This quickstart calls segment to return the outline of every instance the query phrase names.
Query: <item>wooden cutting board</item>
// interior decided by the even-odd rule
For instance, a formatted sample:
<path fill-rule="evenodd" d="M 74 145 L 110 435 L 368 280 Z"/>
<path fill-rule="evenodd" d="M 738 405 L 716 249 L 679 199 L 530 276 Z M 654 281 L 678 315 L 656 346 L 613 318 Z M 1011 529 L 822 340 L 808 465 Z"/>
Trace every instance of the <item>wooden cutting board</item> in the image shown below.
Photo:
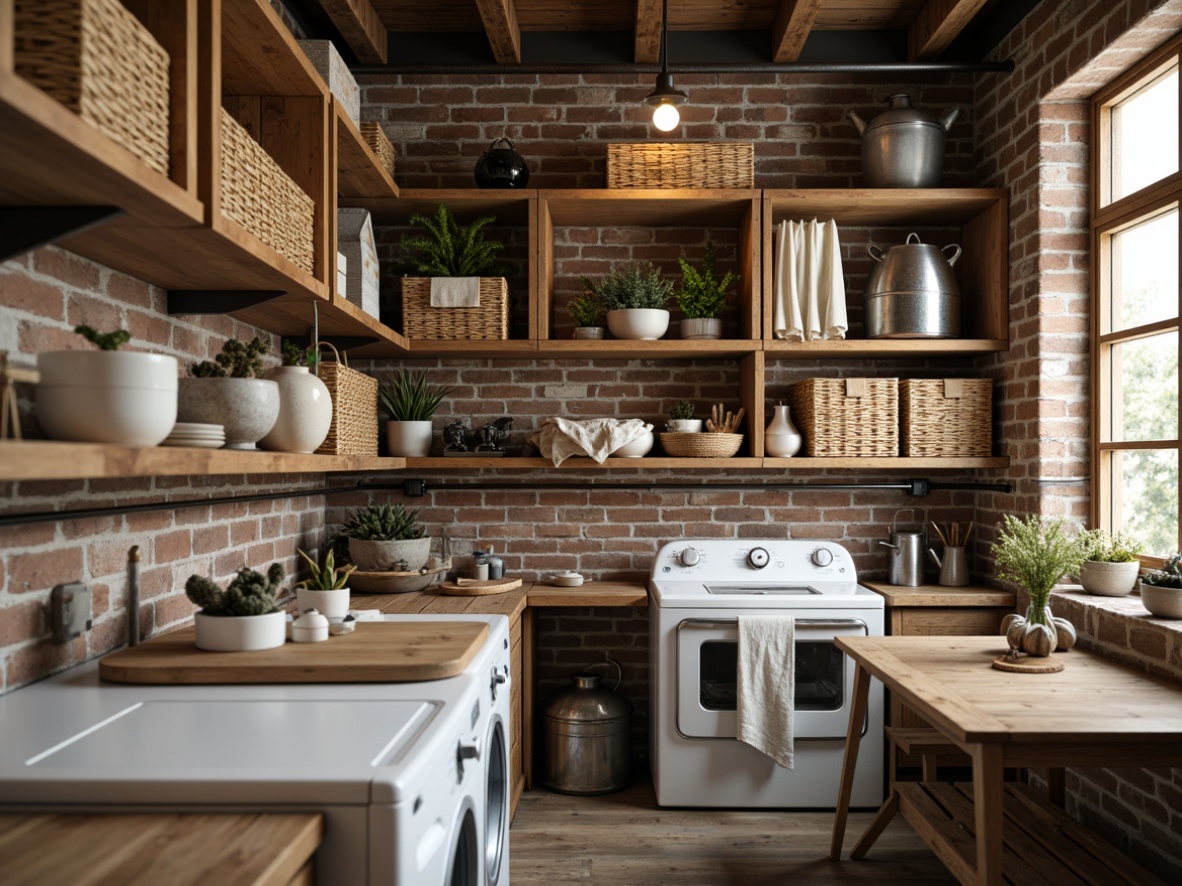
<path fill-rule="evenodd" d="M 489 634 L 486 622 L 415 622 L 359 622 L 352 633 L 330 637 L 326 642 L 292 643 L 269 650 L 245 652 L 214 652 L 196 649 L 194 628 L 186 628 L 155 637 L 139 645 L 104 657 L 99 663 L 100 677 L 111 682 L 146 684 L 226 684 L 402 682 L 435 680 L 459 675 L 480 649 Z"/>
<path fill-rule="evenodd" d="M 454 582 L 450 581 L 440 582 L 436 587 L 437 593 L 456 596 L 480 596 L 504 593 L 521 587 L 523 582 L 520 578 L 488 580 L 465 579 L 461 578 Z"/>

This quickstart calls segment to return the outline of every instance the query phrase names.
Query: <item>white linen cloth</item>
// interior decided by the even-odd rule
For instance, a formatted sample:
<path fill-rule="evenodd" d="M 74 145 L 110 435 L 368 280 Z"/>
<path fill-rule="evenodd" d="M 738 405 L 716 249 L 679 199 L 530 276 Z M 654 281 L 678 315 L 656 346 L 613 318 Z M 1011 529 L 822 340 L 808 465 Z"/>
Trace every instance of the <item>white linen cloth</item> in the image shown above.
<path fill-rule="evenodd" d="M 825 339 L 843 339 L 848 329 L 839 237 L 835 220 L 820 222 L 815 220 L 805 222 L 782 221 L 777 230 L 775 282 L 773 304 L 773 330 L 776 337 L 792 341 L 807 341 Z"/>
<path fill-rule="evenodd" d="M 433 277 L 430 281 L 430 307 L 456 307 L 471 308 L 480 306 L 480 277 L 461 277 L 449 278 Z"/>
<path fill-rule="evenodd" d="M 587 455 L 600 464 L 614 451 L 652 430 L 653 426 L 638 419 L 621 420 L 610 418 L 575 420 L 560 418 L 550 418 L 545 420 L 542 427 L 528 436 L 527 441 L 539 449 L 543 457 L 549 458 L 556 468 L 568 457 Z"/>
<path fill-rule="evenodd" d="M 790 616 L 742 616 L 738 617 L 738 652 L 737 699 L 738 739 L 773 758 L 779 766 L 794 769 L 794 619 Z"/>

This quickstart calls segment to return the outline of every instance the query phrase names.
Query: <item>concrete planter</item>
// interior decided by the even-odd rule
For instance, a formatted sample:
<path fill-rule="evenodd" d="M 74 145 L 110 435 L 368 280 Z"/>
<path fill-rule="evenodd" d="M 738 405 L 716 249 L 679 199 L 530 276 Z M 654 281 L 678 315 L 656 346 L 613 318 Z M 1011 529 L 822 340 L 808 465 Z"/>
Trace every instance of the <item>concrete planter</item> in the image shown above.
<path fill-rule="evenodd" d="M 388 541 L 378 541 L 349 539 L 349 558 L 362 572 L 417 571 L 425 566 L 430 553 L 431 538 L 425 538 Z M 406 563 L 405 568 L 395 567 L 400 560 Z"/>
<path fill-rule="evenodd" d="M 1117 563 L 1088 560 L 1081 564 L 1079 576 L 1081 585 L 1088 593 L 1105 596 L 1123 596 L 1131 593 L 1137 584 L 1140 565 L 1138 562 Z"/>
<path fill-rule="evenodd" d="M 278 419 L 280 410 L 279 383 L 267 379 L 225 377 L 221 378 L 184 378 L 179 381 L 178 411 L 177 420 L 183 421 L 224 425 L 227 449 L 253 450 L 260 439 L 267 435 Z"/>

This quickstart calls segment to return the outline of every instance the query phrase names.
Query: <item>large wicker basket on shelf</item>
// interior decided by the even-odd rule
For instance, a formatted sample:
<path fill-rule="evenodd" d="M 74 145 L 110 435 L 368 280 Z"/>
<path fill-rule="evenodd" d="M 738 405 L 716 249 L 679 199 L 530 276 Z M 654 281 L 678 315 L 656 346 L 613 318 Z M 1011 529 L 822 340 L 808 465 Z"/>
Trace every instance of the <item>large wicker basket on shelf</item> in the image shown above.
<path fill-rule="evenodd" d="M 426 340 L 503 340 L 509 337 L 509 296 L 507 279 L 500 277 L 479 279 L 479 307 L 431 307 L 431 278 L 403 277 L 402 282 L 403 330 L 407 338 Z"/>
<path fill-rule="evenodd" d="M 847 379 L 810 379 L 789 386 L 788 397 L 794 419 L 802 431 L 806 455 L 817 457 L 895 457 L 899 455 L 898 379 L 851 378 Z"/>
<path fill-rule="evenodd" d="M 378 451 L 378 380 L 347 366 L 347 359 L 338 354 L 332 345 L 322 342 L 321 346 L 329 348 L 336 357 L 335 362 L 320 361 L 319 376 L 329 390 L 333 406 L 332 420 L 327 437 L 315 453 L 333 455 L 359 455 L 376 456 Z"/>
<path fill-rule="evenodd" d="M 395 170 L 395 151 L 393 146 L 379 122 L 369 121 L 361 123 L 359 129 L 362 136 L 373 152 L 383 168 L 393 177 Z"/>
<path fill-rule="evenodd" d="M 169 172 L 169 56 L 140 21 L 117 0 L 14 0 L 14 59 L 16 73 L 80 116 L 163 175 Z"/>
<path fill-rule="evenodd" d="M 678 432 L 661 432 L 659 436 L 662 448 L 670 457 L 707 458 L 721 458 L 732 457 L 738 452 L 743 440 L 744 434 L 706 432 L 700 433 Z"/>
<path fill-rule="evenodd" d="M 688 142 L 682 143 L 607 144 L 607 188 L 752 188 L 754 184 L 753 168 L 754 146 L 751 142 Z"/>
<path fill-rule="evenodd" d="M 987 379 L 941 379 L 931 380 L 905 379 L 900 382 L 900 399 L 902 454 L 908 457 L 989 457 L 992 453 L 992 382 Z"/>
<path fill-rule="evenodd" d="M 221 111 L 221 157 L 220 180 L 222 212 L 276 251 L 310 274 L 314 272 L 313 234 L 315 203 L 281 168 L 278 164 L 223 107 Z"/>

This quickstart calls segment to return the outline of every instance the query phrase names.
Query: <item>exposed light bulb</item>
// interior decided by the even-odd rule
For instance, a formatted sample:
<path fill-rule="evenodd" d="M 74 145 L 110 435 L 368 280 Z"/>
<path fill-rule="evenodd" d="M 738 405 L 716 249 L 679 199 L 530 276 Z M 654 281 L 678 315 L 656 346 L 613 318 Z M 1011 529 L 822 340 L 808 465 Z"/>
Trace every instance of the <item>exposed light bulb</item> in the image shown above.
<path fill-rule="evenodd" d="M 659 130 L 665 132 L 669 132 L 676 128 L 680 121 L 680 115 L 676 106 L 669 102 L 663 102 L 654 109 L 652 121 L 655 127 Z"/>

